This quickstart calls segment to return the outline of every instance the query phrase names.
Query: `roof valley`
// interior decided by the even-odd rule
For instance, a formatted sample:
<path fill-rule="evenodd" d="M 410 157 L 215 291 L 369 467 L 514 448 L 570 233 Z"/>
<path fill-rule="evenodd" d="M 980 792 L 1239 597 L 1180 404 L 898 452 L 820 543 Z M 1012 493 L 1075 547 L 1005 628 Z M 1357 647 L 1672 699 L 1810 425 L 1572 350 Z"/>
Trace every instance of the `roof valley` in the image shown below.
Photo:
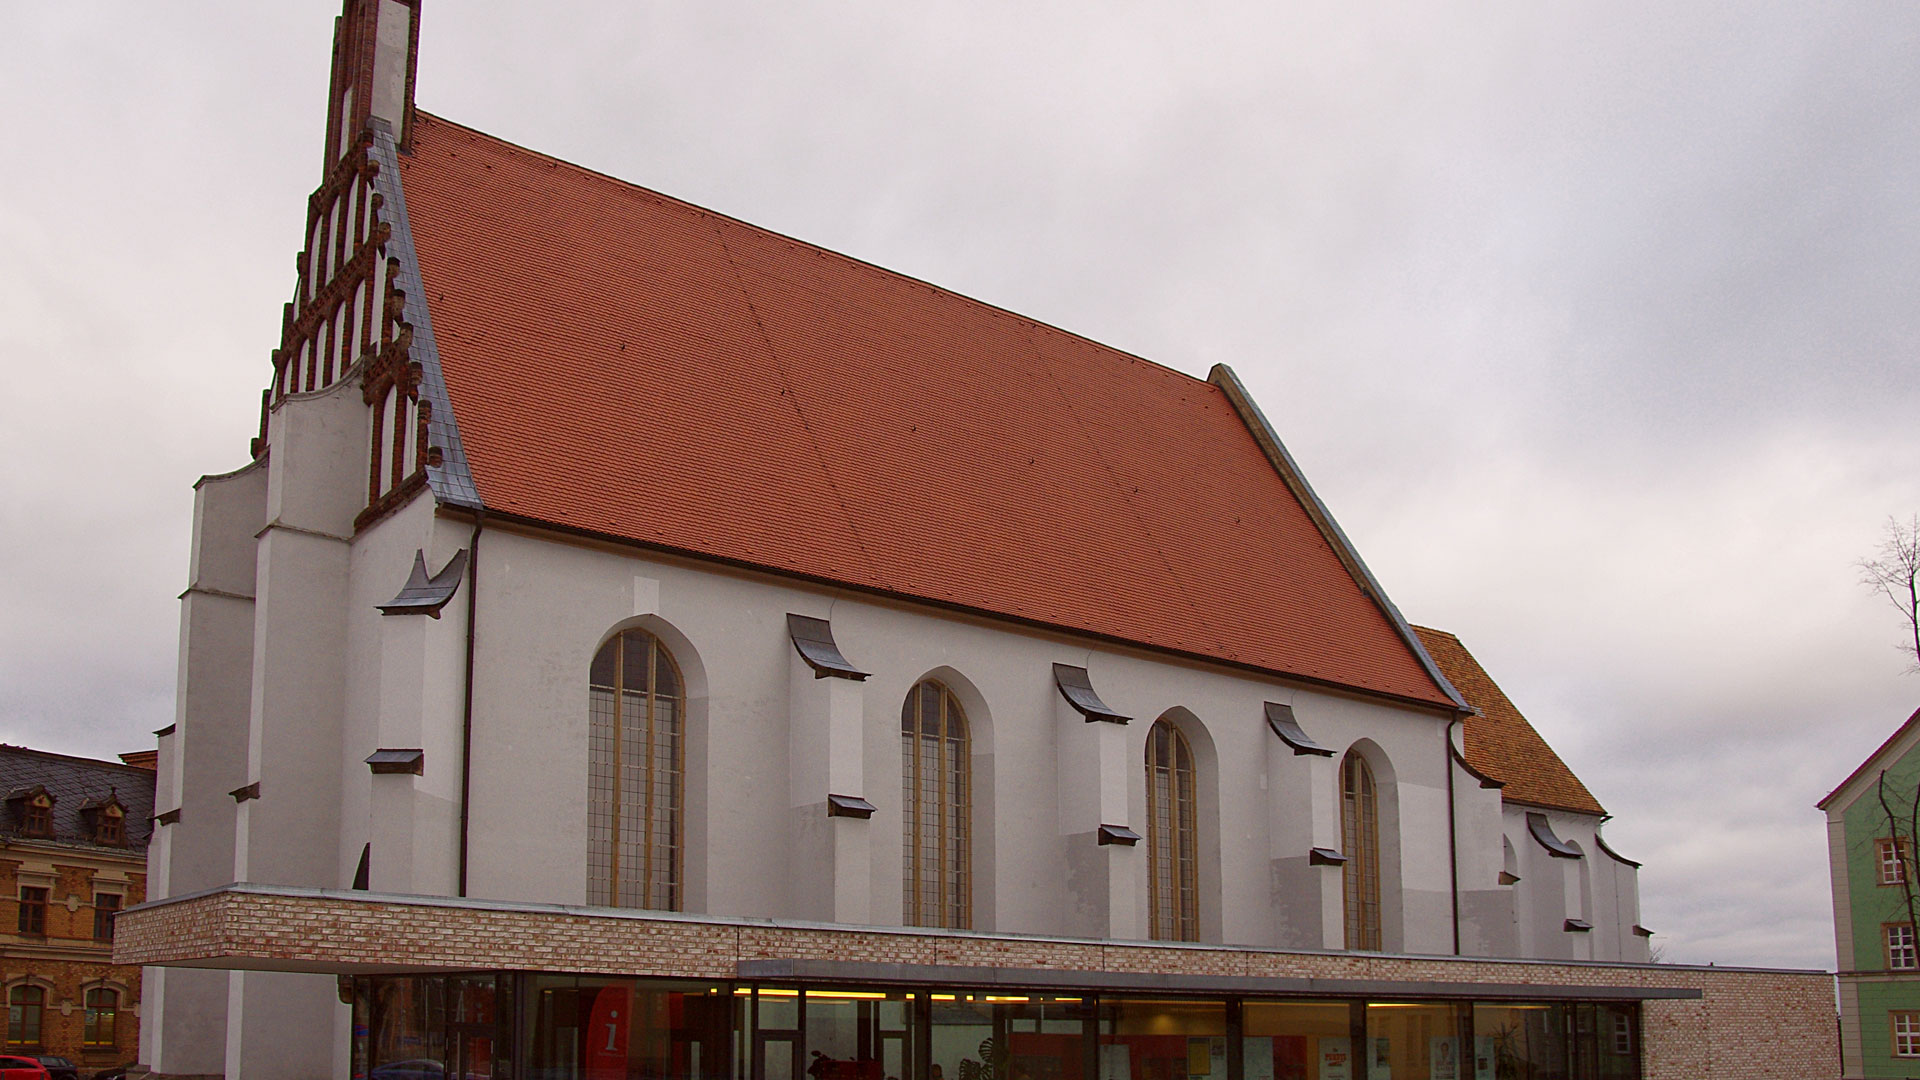
<path fill-rule="evenodd" d="M 766 351 L 766 359 L 779 381 L 781 393 L 801 427 L 813 452 L 810 464 L 819 471 L 832 492 L 848 535 L 859 552 L 865 573 L 885 586 L 885 575 L 879 573 L 871 554 L 861 535 L 856 516 L 849 507 L 846 495 L 821 447 L 819 436 L 793 385 L 793 381 L 781 357 L 781 351 L 775 344 L 725 236 L 726 223 L 715 222 L 713 228 L 716 241 L 731 271 L 741 299 L 753 321 L 759 339 Z"/>

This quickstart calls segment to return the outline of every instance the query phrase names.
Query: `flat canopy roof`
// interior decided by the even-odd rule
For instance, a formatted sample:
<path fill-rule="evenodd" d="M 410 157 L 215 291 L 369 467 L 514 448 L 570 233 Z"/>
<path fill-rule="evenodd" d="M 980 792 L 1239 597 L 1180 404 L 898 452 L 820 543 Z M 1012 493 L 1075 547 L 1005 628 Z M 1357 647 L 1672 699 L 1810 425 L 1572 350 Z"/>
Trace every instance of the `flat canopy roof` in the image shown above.
<path fill-rule="evenodd" d="M 1726 980 L 1756 975 L 1831 979 L 1823 972 L 1275 949 L 1187 943 L 1120 941 L 721 917 L 581 906 L 386 894 L 240 883 L 129 908 L 117 918 L 114 963 L 341 974 L 522 971 L 708 980 L 1001 988 L 1238 996 L 1580 1000 L 1694 999 Z"/>
<path fill-rule="evenodd" d="M 1015 990 L 1087 990 L 1129 993 L 1235 996 L 1285 996 L 1500 1000 L 1608 1000 L 1701 999 L 1704 993 L 1697 987 L 1636 986 L 1517 982 L 1505 983 L 1423 979 L 1299 977 L 1243 977 L 1132 971 L 1088 971 L 779 959 L 742 961 L 736 966 L 742 980 L 873 986 L 936 987 L 976 987 Z"/>

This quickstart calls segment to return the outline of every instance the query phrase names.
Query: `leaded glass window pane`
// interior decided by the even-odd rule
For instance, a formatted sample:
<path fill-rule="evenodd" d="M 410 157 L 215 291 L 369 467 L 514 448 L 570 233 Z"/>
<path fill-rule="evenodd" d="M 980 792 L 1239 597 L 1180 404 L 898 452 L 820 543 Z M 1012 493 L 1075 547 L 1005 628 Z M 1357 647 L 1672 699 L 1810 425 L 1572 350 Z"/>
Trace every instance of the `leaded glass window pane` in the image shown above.
<path fill-rule="evenodd" d="M 969 735 L 965 717 L 955 696 L 941 684 L 929 679 L 908 693 L 902 712 L 902 787 L 904 868 L 903 881 L 903 920 L 906 925 L 964 928 L 970 927 L 970 826 L 971 784 Z"/>
<path fill-rule="evenodd" d="M 1174 725 L 1163 719 L 1154 724 L 1147 741 L 1146 772 L 1148 803 L 1149 908 L 1151 937 L 1157 940 L 1198 941 L 1197 848 L 1195 773 L 1190 745 Z"/>
<path fill-rule="evenodd" d="M 1345 941 L 1347 949 L 1377 951 L 1382 948 L 1380 913 L 1380 867 L 1377 794 L 1373 773 L 1362 756 L 1350 751 L 1342 764 L 1342 815 L 1343 849 L 1348 858 L 1344 868 Z"/>
<path fill-rule="evenodd" d="M 589 798 L 589 904 L 671 911 L 681 908 L 685 740 L 683 683 L 670 653 L 657 638 L 641 629 L 619 633 L 602 647 L 590 668 L 588 764 Z"/>

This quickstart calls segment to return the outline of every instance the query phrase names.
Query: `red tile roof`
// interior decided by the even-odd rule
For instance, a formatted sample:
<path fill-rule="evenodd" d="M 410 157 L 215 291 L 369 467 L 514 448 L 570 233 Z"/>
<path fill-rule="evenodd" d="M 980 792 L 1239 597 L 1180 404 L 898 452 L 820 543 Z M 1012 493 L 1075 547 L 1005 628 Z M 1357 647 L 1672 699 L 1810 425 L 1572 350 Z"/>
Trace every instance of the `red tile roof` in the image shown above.
<path fill-rule="evenodd" d="M 1507 801 L 1597 815 L 1606 814 L 1602 806 L 1531 725 L 1454 634 L 1447 632 L 1415 625 L 1414 630 L 1445 677 L 1480 714 L 1464 720 L 1464 756 L 1475 769 L 1505 783 L 1501 793 Z"/>
<path fill-rule="evenodd" d="M 1380 608 L 1356 583 L 1217 386 L 962 296 L 564 163 L 421 113 L 401 168 L 407 207 L 445 377 L 473 478 L 488 510 L 568 528 L 1445 706 L 1449 701 Z"/>

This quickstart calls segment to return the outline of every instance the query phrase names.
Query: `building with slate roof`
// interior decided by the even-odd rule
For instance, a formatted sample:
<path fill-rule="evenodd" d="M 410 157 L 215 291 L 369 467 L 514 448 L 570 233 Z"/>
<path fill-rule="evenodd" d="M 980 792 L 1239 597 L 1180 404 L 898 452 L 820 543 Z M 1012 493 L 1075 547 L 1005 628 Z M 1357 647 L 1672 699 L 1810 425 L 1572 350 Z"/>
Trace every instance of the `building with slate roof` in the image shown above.
<path fill-rule="evenodd" d="M 83 758 L 0 744 L 0 788 L 5 804 L 0 814 L 0 991 L 6 994 L 5 1053 L 65 1057 L 87 1075 L 131 1062 L 138 1052 L 141 968 L 113 963 L 111 953 L 116 914 L 146 898 L 145 854 L 152 825 L 155 776 L 151 767 Z"/>
<path fill-rule="evenodd" d="M 1750 1034 L 1702 1020 L 1734 1002 L 1818 1051 L 1832 1030 L 1819 977 L 1648 966 L 1633 864 L 1605 852 L 1600 808 L 1451 637 L 1417 632 L 1402 617 L 1230 369 L 1195 378 L 1042 323 L 485 135 L 413 107 L 418 0 L 347 0 L 336 40 L 325 159 L 248 462 L 196 484 L 177 727 L 161 738 L 152 902 L 125 920 L 116 954 L 151 966 L 143 1060 L 166 1076 L 661 1076 L 739 1080 L 1130 1080 L 1396 1077 L 1745 1075 Z"/>

